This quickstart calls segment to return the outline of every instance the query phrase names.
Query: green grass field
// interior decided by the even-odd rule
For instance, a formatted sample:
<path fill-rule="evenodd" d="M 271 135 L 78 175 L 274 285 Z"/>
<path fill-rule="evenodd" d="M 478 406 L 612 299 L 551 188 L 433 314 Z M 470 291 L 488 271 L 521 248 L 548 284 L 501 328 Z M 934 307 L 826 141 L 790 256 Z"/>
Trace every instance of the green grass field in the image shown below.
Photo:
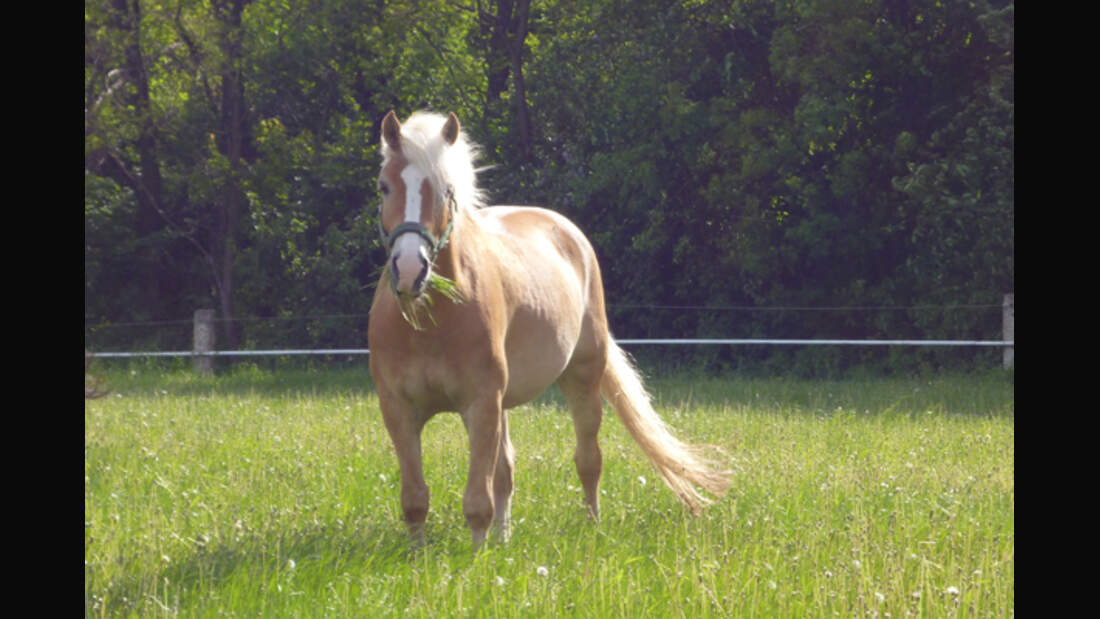
<path fill-rule="evenodd" d="M 472 556 L 461 508 L 468 454 L 465 432 L 457 415 L 439 415 L 424 430 L 425 471 L 432 495 L 427 547 L 410 554 L 400 518 L 397 467 L 366 369 L 265 371 L 247 367 L 207 380 L 185 371 L 102 364 L 96 367 L 113 393 L 85 403 L 85 616 L 458 617 L 982 617 L 1014 616 L 1014 391 L 1012 377 L 1000 375 L 822 381 L 677 377 L 649 379 L 659 410 L 682 438 L 723 446 L 735 475 L 733 490 L 696 519 L 676 502 L 609 409 L 601 433 L 604 462 L 601 522 L 588 521 L 572 460 L 573 436 L 569 415 L 554 392 L 511 413 L 510 426 L 517 457 L 512 540 Z"/>

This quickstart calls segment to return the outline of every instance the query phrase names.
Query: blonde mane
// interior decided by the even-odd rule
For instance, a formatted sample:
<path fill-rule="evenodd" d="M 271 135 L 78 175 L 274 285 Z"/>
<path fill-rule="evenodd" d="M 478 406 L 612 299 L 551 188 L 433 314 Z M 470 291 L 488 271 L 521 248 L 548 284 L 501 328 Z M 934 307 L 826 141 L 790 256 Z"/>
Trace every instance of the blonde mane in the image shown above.
<path fill-rule="evenodd" d="M 453 187 L 458 209 L 475 209 L 485 207 L 486 199 L 485 192 L 477 186 L 477 172 L 485 168 L 474 168 L 474 162 L 480 153 L 479 146 L 468 139 L 465 131 L 461 130 L 455 144 L 447 145 L 442 135 L 442 130 L 447 118 L 437 113 L 422 111 L 416 111 L 401 126 L 401 153 L 408 161 L 426 174 L 436 195 L 445 197 L 448 187 Z M 383 168 L 395 153 L 383 138 L 382 142 Z"/>

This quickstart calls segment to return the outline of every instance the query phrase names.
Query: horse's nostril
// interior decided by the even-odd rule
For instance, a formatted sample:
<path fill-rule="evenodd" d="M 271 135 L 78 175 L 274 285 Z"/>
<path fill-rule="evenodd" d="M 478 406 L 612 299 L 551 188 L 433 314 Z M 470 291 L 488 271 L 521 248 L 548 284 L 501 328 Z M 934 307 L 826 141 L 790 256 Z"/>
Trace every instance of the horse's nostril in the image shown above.
<path fill-rule="evenodd" d="M 422 255 L 420 256 L 421 264 L 421 268 L 420 273 L 416 279 L 414 280 L 413 289 L 414 294 L 419 294 L 424 290 L 426 282 L 430 269 L 430 265 L 427 259 Z"/>

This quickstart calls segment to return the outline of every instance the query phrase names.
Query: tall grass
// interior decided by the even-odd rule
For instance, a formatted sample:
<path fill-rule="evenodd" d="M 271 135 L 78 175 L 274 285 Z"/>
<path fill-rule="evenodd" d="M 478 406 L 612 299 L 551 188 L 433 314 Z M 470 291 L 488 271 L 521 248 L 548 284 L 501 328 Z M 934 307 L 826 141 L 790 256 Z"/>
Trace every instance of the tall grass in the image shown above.
<path fill-rule="evenodd" d="M 105 372 L 108 397 L 85 402 L 85 614 L 91 616 L 439 617 L 592 616 L 632 617 L 1003 616 L 1014 615 L 1014 399 L 1012 382 L 1000 376 L 848 381 L 749 380 L 675 377 L 649 380 L 660 411 L 683 438 L 722 445 L 736 474 L 732 492 L 695 519 L 675 501 L 612 414 L 606 414 L 601 440 L 605 463 L 600 523 L 588 522 L 572 460 L 573 434 L 568 413 L 553 392 L 509 416 L 517 463 L 512 540 L 473 556 L 461 509 L 468 453 L 465 432 L 457 415 L 439 415 L 425 429 L 423 451 L 432 501 L 426 548 L 411 554 L 399 516 L 397 468 L 366 369 L 277 371 L 239 370 L 213 379 L 137 365 Z"/>

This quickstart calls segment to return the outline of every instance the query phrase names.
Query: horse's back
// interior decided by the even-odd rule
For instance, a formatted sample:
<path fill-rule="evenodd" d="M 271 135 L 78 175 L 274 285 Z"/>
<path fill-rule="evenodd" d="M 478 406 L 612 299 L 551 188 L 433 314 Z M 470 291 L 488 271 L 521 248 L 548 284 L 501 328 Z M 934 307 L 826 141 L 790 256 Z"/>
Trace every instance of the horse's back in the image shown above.
<path fill-rule="evenodd" d="M 592 285 L 598 281 L 599 273 L 593 248 L 581 230 L 570 220 L 557 212 L 540 207 L 522 206 L 494 206 L 478 210 L 482 228 L 495 234 L 501 242 L 500 247 L 510 255 L 504 257 L 522 261 L 529 270 L 547 262 L 558 265 L 567 265 L 575 272 L 577 282 L 587 297 Z M 532 282 L 537 285 L 550 285 L 553 281 Z"/>
<path fill-rule="evenodd" d="M 550 235 L 567 237 L 577 244 L 591 248 L 585 236 L 573 222 L 560 213 L 543 207 L 527 206 L 498 205 L 483 208 L 476 211 L 483 228 L 503 236 L 529 240 L 542 236 Z"/>

